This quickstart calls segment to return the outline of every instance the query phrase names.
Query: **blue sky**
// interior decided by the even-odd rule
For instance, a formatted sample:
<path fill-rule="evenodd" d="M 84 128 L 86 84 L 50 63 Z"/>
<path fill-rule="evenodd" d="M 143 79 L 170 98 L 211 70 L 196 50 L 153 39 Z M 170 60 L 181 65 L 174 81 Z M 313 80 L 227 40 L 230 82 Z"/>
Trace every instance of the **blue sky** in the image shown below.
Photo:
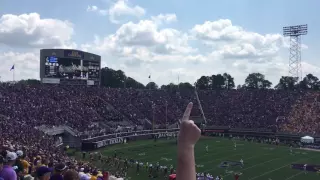
<path fill-rule="evenodd" d="M 52 39 L 48 33 L 41 32 L 45 27 L 36 23 L 54 23 L 49 20 L 68 22 L 70 26 L 56 25 L 60 32 L 53 32 L 54 38 L 62 37 L 60 43 L 50 43 L 54 47 L 64 47 L 75 48 L 94 52 L 101 55 L 105 64 L 111 67 L 123 69 L 127 74 L 144 83 L 148 81 L 147 77 L 149 73 L 159 85 L 174 81 L 179 73 L 181 81 L 193 81 L 203 74 L 207 75 L 217 73 L 228 72 L 235 77 L 237 85 L 242 83 L 247 74 L 264 68 L 264 74 L 275 84 L 281 75 L 287 75 L 288 50 L 285 41 L 281 35 L 283 26 L 303 24 L 309 24 L 309 34 L 301 39 L 307 47 L 303 49 L 303 71 L 318 74 L 320 63 L 317 61 L 320 35 L 320 24 L 317 17 L 319 13 L 320 1 L 314 0 L 301 1 L 295 0 L 271 0 L 267 1 L 247 0 L 220 0 L 187 1 L 177 0 L 147 1 L 143 0 L 61 0 L 51 1 L 32 0 L 28 1 L 8 0 L 2 0 L 0 8 L 0 38 L 1 51 L 0 57 L 8 66 L 15 60 L 14 55 L 18 55 L 19 62 L 27 56 L 28 68 L 17 68 L 17 78 L 39 78 L 36 67 L 38 63 L 39 49 L 47 46 L 39 44 L 35 47 L 31 42 L 34 37 L 36 42 L 40 39 Z M 161 14 L 175 15 L 176 20 L 158 23 L 153 26 L 158 31 L 165 30 L 163 34 L 177 33 L 170 40 L 158 41 L 148 46 L 161 47 L 171 47 L 179 48 L 172 52 L 160 53 L 153 48 L 131 42 L 133 36 L 123 37 L 132 33 L 145 33 L 149 28 L 142 28 L 144 24 L 139 22 L 149 20 L 153 22 L 151 16 L 156 17 Z M 209 37 L 210 29 L 205 32 L 201 30 L 209 27 L 202 26 L 195 30 L 195 25 L 203 25 L 205 21 L 218 22 L 222 19 L 229 20 L 232 24 L 228 31 L 233 31 L 232 42 L 227 34 L 215 38 Z M 19 18 L 23 14 L 29 15 L 36 12 L 40 17 L 39 22 L 25 21 L 23 25 L 15 26 L 16 21 L 7 21 L 6 25 L 2 23 L 4 15 L 11 14 Z M 15 42 L 16 33 L 22 33 L 20 37 L 27 38 L 23 46 L 17 46 Z M 34 27 L 40 28 L 32 33 L 40 34 L 24 34 L 23 29 Z M 11 78 L 4 73 L 5 69 L 0 66 L 2 80 L 8 80 Z M 116 9 L 112 10 L 119 1 L 128 9 Z M 1 30 L 10 24 L 11 36 Z M 115 13 L 118 23 L 112 22 L 111 17 L 111 11 Z M 246 50 L 245 55 L 241 54 L 241 47 L 247 47 L 252 50 Z M 68 28 L 65 34 L 60 26 Z M 278 36 L 270 39 L 267 34 Z M 95 6 L 95 11 L 87 8 Z M 143 11 L 139 11 L 134 7 L 140 7 Z M 232 49 L 232 58 L 225 53 L 229 54 Z M 220 31 L 226 33 L 222 28 L 214 32 Z M 124 34 L 118 30 L 127 30 Z M 238 34 L 242 38 L 236 39 Z M 189 48 L 197 50 L 185 50 Z M 157 34 L 156 38 L 162 34 Z M 242 55 L 238 57 L 234 54 Z"/>

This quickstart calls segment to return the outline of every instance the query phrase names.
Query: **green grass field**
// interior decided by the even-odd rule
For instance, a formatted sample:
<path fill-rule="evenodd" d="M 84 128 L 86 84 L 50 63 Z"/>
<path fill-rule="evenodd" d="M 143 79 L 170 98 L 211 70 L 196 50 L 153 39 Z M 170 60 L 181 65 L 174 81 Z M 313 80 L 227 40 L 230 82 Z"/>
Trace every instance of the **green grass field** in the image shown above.
<path fill-rule="evenodd" d="M 233 141 L 225 138 L 209 138 L 205 137 L 200 139 L 195 148 L 195 152 L 197 168 L 197 172 L 208 172 L 215 176 L 222 175 L 224 180 L 230 180 L 234 179 L 232 172 L 242 172 L 241 180 L 302 180 L 300 179 L 313 180 L 320 179 L 320 174 L 313 172 L 304 173 L 304 171 L 292 169 L 290 168 L 291 163 L 312 164 L 320 164 L 320 152 L 308 151 L 298 149 L 294 149 L 292 156 L 289 152 L 289 148 L 284 146 L 277 146 L 243 141 L 241 140 L 237 141 L 237 148 L 235 151 Z M 171 165 L 176 166 L 176 157 L 177 157 L 175 140 L 159 140 L 156 142 L 149 140 L 147 141 L 136 141 L 125 144 L 111 146 L 98 150 L 105 156 L 112 156 L 116 150 L 118 156 L 125 158 L 131 158 L 144 163 L 148 162 L 154 164 L 158 162 L 162 165 L 170 166 Z M 145 168 L 141 168 L 139 175 L 136 174 L 136 169 L 135 166 L 129 169 L 128 176 L 130 179 L 137 180 L 144 180 L 149 179 L 147 174 Z M 229 167 L 227 173 L 225 168 L 220 168 L 219 165 L 222 161 L 240 161 L 242 158 L 244 162 L 244 167 Z M 111 169 L 115 167 L 106 167 L 107 165 L 96 161 L 95 164 L 99 167 L 105 169 Z M 205 148 L 207 144 L 209 147 L 209 153 L 206 153 Z M 164 179 L 161 172 L 161 175 L 157 179 Z M 77 157 L 80 158 L 81 154 L 77 152 Z"/>

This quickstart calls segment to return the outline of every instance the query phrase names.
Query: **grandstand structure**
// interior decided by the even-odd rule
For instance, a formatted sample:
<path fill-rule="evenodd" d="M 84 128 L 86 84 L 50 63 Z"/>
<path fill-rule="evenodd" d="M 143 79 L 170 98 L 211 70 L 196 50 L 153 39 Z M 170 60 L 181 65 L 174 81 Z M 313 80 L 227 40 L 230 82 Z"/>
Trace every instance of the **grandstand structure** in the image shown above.
<path fill-rule="evenodd" d="M 16 119 L 17 123 L 24 122 L 24 124 L 18 124 L 17 127 L 29 126 L 34 127 L 46 126 L 38 129 L 48 135 L 61 136 L 64 142 L 70 146 L 79 147 L 81 143 L 81 139 L 109 134 L 115 132 L 119 127 L 132 127 L 132 131 L 151 130 L 152 126 L 151 121 L 156 124 L 155 129 L 177 128 L 177 120 L 183 113 L 184 107 L 189 101 L 196 102 L 196 98 L 193 90 L 185 90 L 178 93 L 160 90 L 120 89 L 80 86 L 58 86 L 50 84 L 42 84 L 38 85 L 14 85 L 18 87 L 2 86 L 0 90 L 2 103 L 0 113 L 6 119 Z M 307 99 L 315 99 L 319 96 L 319 92 L 268 90 L 231 90 L 218 92 L 210 90 L 199 90 L 198 92 L 207 120 L 207 127 L 211 126 L 250 129 L 278 129 L 279 131 L 312 135 L 320 133 L 319 123 L 315 121 L 319 107 L 319 103 L 310 103 Z M 203 122 L 200 109 L 195 102 L 191 118 L 197 122 Z M 156 103 L 155 110 L 151 109 L 153 103 Z M 277 117 L 282 117 L 282 121 L 276 121 Z M 302 121 L 307 123 L 300 123 Z"/>

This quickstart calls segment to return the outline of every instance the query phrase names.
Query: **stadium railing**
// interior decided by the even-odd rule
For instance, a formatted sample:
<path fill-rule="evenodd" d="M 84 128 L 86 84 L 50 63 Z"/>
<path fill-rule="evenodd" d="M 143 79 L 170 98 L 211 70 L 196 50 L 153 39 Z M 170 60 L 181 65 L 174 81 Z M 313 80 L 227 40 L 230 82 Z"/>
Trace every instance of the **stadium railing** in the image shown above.
<path fill-rule="evenodd" d="M 309 134 L 296 134 L 280 132 L 276 132 L 270 129 L 250 129 L 232 128 L 223 127 L 225 128 L 217 128 L 207 127 L 203 130 L 202 134 L 204 135 L 208 135 L 220 133 L 225 135 L 226 136 L 237 136 L 241 137 L 246 136 L 258 137 L 271 138 L 276 138 L 280 140 L 281 141 L 300 141 L 301 137 L 302 137 Z M 315 138 L 315 142 L 320 143 L 320 136 L 311 136 Z"/>
<path fill-rule="evenodd" d="M 82 151 L 89 151 L 115 144 L 125 143 L 129 141 L 141 140 L 146 139 L 155 139 L 172 137 L 176 137 L 178 133 L 179 129 L 175 128 L 173 129 L 157 129 L 153 131 L 152 130 L 148 130 L 129 132 L 116 133 L 112 134 L 85 139 L 82 140 L 81 147 Z M 243 129 L 239 128 L 219 127 L 207 127 L 202 130 L 202 135 L 209 136 L 213 135 L 222 134 L 226 137 L 231 136 L 236 137 L 245 137 L 247 136 L 261 138 L 276 138 L 282 141 L 300 141 L 301 137 L 308 134 L 294 134 L 275 132 L 269 129 Z M 320 143 L 320 136 L 313 136 L 316 143 Z"/>

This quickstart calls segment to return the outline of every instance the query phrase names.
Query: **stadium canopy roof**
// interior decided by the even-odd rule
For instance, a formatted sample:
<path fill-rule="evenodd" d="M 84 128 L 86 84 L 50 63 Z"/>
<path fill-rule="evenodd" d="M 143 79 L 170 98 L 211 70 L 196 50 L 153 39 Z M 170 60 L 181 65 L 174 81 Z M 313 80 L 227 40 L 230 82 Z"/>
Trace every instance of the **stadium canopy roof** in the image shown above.
<path fill-rule="evenodd" d="M 306 143 L 314 143 L 314 138 L 310 136 L 303 136 L 305 137 L 301 137 L 301 142 Z"/>

